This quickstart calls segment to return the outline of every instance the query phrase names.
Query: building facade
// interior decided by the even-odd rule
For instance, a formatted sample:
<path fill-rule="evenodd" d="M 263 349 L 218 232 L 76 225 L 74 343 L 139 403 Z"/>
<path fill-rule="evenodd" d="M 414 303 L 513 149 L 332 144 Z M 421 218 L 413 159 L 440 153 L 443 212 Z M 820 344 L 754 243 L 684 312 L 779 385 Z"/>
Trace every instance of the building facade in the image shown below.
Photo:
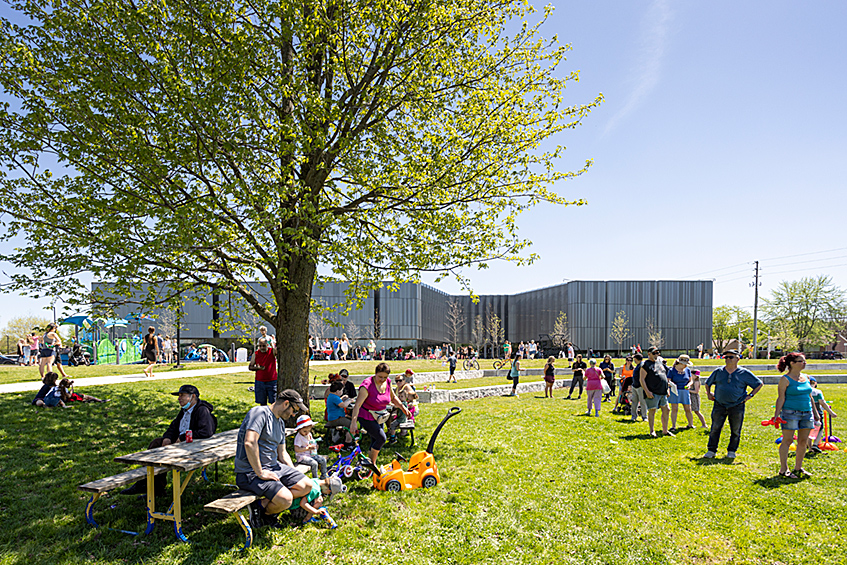
<path fill-rule="evenodd" d="M 479 295 L 475 301 L 468 296 L 452 296 L 426 284 L 406 283 L 386 283 L 383 288 L 370 292 L 358 308 L 352 308 L 345 314 L 312 315 L 309 332 L 330 339 L 346 332 L 351 340 L 364 341 L 375 340 L 379 346 L 420 348 L 448 342 L 475 343 L 474 328 L 487 328 L 494 315 L 500 321 L 503 339 L 513 342 L 539 340 L 546 334 L 551 334 L 560 312 L 567 315 L 570 340 L 579 350 L 618 351 L 619 345 L 610 336 L 612 325 L 619 312 L 627 317 L 630 336 L 619 346 L 626 351 L 634 343 L 647 348 L 649 323 L 662 332 L 665 349 L 669 351 L 694 350 L 699 343 L 710 346 L 712 333 L 713 281 L 572 281 L 512 295 Z M 212 293 L 207 296 L 189 296 L 180 315 L 183 341 L 252 339 L 243 329 L 225 329 L 237 320 L 244 327 L 257 327 L 264 322 L 248 311 L 237 297 Z M 346 302 L 347 283 L 326 283 L 313 289 L 313 301 L 328 307 Z M 120 318 L 133 311 L 129 306 L 115 310 Z M 257 295 L 266 294 L 257 282 Z M 450 329 L 450 313 L 455 321 Z M 160 312 L 150 312 L 152 318 Z"/>

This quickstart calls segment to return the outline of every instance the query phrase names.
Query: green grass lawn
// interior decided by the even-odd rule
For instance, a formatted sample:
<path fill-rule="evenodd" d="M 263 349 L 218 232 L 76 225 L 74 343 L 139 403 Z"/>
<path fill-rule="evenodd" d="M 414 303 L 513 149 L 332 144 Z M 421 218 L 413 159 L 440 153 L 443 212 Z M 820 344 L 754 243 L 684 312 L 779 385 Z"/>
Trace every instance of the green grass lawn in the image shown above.
<path fill-rule="evenodd" d="M 600 418 L 583 418 L 584 402 L 542 399 L 528 393 L 515 398 L 496 397 L 462 403 L 463 412 L 446 425 L 434 450 L 444 483 L 433 489 L 392 494 L 373 490 L 367 482 L 354 483 L 349 493 L 333 502 L 330 509 L 340 528 L 334 531 L 311 525 L 299 530 L 261 531 L 246 557 L 227 551 L 243 538 L 234 518 L 203 512 L 202 505 L 229 492 L 228 486 L 193 481 L 183 497 L 186 532 L 193 544 L 177 543 L 169 526 L 160 522 L 152 535 L 136 537 L 86 526 L 82 514 L 86 497 L 75 485 L 125 470 L 113 457 L 145 448 L 176 413 L 171 383 L 152 381 L 82 390 L 112 400 L 107 404 L 75 405 L 67 409 L 35 409 L 28 404 L 30 393 L 0 396 L 0 564 L 63 563 L 225 564 L 246 562 L 275 564 L 502 563 L 705 564 L 728 563 L 765 564 L 844 563 L 843 532 L 847 531 L 847 452 L 818 455 L 804 465 L 815 477 L 797 482 L 774 478 L 778 467 L 774 430 L 758 424 L 771 416 L 776 387 L 769 387 L 750 404 L 737 461 L 703 461 L 707 438 L 701 430 L 683 431 L 675 438 L 647 439 L 645 423 L 629 424 L 605 411 Z M 242 374 L 194 379 L 204 397 L 215 405 L 221 431 L 237 427 L 252 401 Z M 143 502 L 114 494 L 98 501 L 97 521 L 111 527 L 136 530 L 144 524 Z M 449 406 L 424 404 L 418 422 L 418 446 L 422 446 Z M 826 385 L 824 391 L 836 411 L 847 413 L 847 385 Z M 234 482 L 231 461 L 220 465 L 220 482 Z M 727 429 L 719 453 L 726 452 Z M 315 403 L 313 413 L 322 413 L 322 405 Z"/>
<path fill-rule="evenodd" d="M 133 364 L 129 365 L 99 365 L 72 367 L 63 365 L 64 372 L 74 379 L 79 378 L 95 377 L 117 375 L 142 374 L 146 365 L 142 364 Z M 0 367 L 0 384 L 34 381 L 41 380 L 38 366 L 21 367 L 5 365 Z M 156 366 L 155 373 L 160 373 L 198 369 L 206 369 L 222 367 L 243 366 L 247 364 L 219 363 L 201 363 L 197 362 L 187 363 L 183 362 L 180 369 L 175 369 L 173 364 L 161 364 Z"/>

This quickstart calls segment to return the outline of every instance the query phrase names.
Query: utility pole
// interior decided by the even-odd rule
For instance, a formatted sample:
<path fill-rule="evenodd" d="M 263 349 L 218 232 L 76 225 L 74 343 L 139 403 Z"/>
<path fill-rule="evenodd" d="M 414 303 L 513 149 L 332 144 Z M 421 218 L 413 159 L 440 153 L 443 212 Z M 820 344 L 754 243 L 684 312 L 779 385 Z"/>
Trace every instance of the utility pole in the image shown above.
<path fill-rule="evenodd" d="M 752 358 L 757 359 L 757 339 L 758 335 L 757 326 L 758 293 L 758 287 L 760 286 L 759 277 L 759 260 L 755 261 L 754 274 L 754 306 L 753 339 L 753 347 Z"/>

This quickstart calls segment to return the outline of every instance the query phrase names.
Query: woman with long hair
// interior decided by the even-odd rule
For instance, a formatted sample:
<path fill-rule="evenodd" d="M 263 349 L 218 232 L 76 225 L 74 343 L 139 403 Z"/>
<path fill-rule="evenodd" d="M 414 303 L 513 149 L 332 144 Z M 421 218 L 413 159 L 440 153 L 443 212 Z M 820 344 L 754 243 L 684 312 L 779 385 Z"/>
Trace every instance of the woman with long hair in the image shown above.
<path fill-rule="evenodd" d="M 142 353 L 143 358 L 147 359 L 148 365 L 144 371 L 145 375 L 152 378 L 154 376 L 153 371 L 154 366 L 159 356 L 159 352 L 158 341 L 155 335 L 155 328 L 151 325 L 148 329 L 148 333 L 144 336 L 143 343 L 144 345 Z"/>
<path fill-rule="evenodd" d="M 42 380 L 47 373 L 53 372 L 53 365 L 58 354 L 56 348 L 62 347 L 61 339 L 56 331 L 56 325 L 51 323 L 47 325 L 46 330 L 41 342 L 41 346 L 39 350 L 39 370 Z"/>
<path fill-rule="evenodd" d="M 793 352 L 787 354 L 780 359 L 777 367 L 780 372 L 786 371 L 780 380 L 778 388 L 778 396 L 775 407 L 774 418 L 779 417 L 786 422 L 782 424 L 782 439 L 779 449 L 780 468 L 779 474 L 788 478 L 798 478 L 802 475 L 811 475 L 803 467 L 803 461 L 806 453 L 808 437 L 814 426 L 812 402 L 813 389 L 808 376 L 802 372 L 806 365 L 804 354 Z M 790 448 L 796 431 L 797 436 L 795 465 L 792 471 L 788 471 L 788 460 Z"/>

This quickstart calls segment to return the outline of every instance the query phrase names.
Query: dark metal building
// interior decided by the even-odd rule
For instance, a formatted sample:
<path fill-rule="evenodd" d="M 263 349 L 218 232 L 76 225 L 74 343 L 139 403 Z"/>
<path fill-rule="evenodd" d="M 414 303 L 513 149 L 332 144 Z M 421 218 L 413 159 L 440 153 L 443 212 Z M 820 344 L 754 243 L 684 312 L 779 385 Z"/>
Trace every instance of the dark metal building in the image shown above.
<path fill-rule="evenodd" d="M 360 308 L 351 309 L 346 315 L 334 314 L 327 316 L 331 323 L 327 323 L 312 315 L 310 332 L 330 339 L 346 332 L 351 340 L 366 341 L 372 339 L 380 346 L 390 347 L 399 346 L 419 348 L 452 341 L 447 322 L 450 309 L 460 312 L 457 335 L 458 343 L 472 343 L 474 325 L 487 327 L 493 313 L 501 322 L 503 339 L 514 342 L 537 340 L 541 334 L 551 334 L 560 311 L 567 315 L 570 339 L 580 350 L 615 351 L 620 347 L 609 337 L 614 319 L 620 311 L 628 318 L 630 335 L 622 344 L 624 351 L 637 342 L 646 350 L 648 342 L 648 322 L 652 321 L 656 329 L 662 331 L 665 349 L 673 351 L 694 349 L 699 343 L 710 344 L 712 332 L 713 281 L 571 281 L 566 283 L 512 295 L 480 295 L 475 302 L 468 296 L 451 296 L 425 284 L 406 283 L 398 284 L 386 283 L 384 287 L 367 295 Z M 233 339 L 246 336 L 244 330 L 212 330 L 214 320 L 226 326 L 226 321 L 238 319 L 247 327 L 263 325 L 262 321 L 245 310 L 235 297 L 211 294 L 200 304 L 187 300 L 182 317 L 183 339 L 196 341 L 213 338 Z M 314 302 L 329 306 L 346 302 L 347 283 L 327 283 L 313 289 Z M 119 316 L 129 313 L 129 308 L 115 312 Z"/>

